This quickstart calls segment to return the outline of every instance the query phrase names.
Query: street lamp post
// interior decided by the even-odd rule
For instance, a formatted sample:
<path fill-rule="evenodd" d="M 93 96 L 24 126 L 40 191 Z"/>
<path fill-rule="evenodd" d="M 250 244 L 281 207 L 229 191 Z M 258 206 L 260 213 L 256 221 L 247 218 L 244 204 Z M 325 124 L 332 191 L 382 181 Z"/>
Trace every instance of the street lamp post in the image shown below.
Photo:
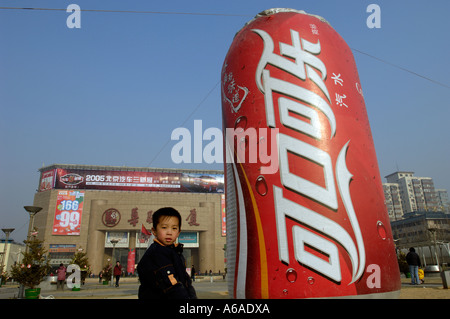
<path fill-rule="evenodd" d="M 110 283 L 111 287 L 113 284 L 114 272 L 114 268 L 113 263 L 115 252 L 115 245 L 120 241 L 117 239 L 111 239 L 110 242 L 113 246 L 113 249 L 111 259 L 111 265 L 112 269 L 111 276 L 111 285 Z"/>
<path fill-rule="evenodd" d="M 25 253 L 29 253 L 28 252 L 29 247 L 28 242 L 30 239 L 31 231 L 34 225 L 34 217 L 38 212 L 42 210 L 42 207 L 32 206 L 24 206 L 24 209 L 29 213 L 30 217 L 29 226 L 27 236 L 27 243 L 25 249 Z M 21 284 L 19 288 L 19 298 L 22 299 L 24 294 L 24 286 Z"/>
<path fill-rule="evenodd" d="M 0 268 L 0 271 L 3 272 L 3 268 L 5 263 L 7 250 L 7 246 L 9 239 L 9 237 L 10 233 L 14 231 L 14 228 L 3 228 L 2 230 L 5 234 L 6 238 L 5 239 L 4 249 L 3 253 L 2 260 Z M 0 272 L 0 287 L 2 283 L 2 277 Z M 6 267 L 7 269 L 7 265 L 6 263 Z"/>
<path fill-rule="evenodd" d="M 438 250 L 436 240 L 436 236 L 437 228 L 429 228 L 428 230 L 432 235 L 432 241 L 434 245 L 435 254 L 436 260 L 438 267 L 439 273 L 441 270 L 440 263 L 438 255 Z"/>
<path fill-rule="evenodd" d="M 31 240 L 30 239 L 31 232 L 34 226 L 34 217 L 38 212 L 42 210 L 42 208 L 41 207 L 33 206 L 24 206 L 24 209 L 28 212 L 30 216 L 30 220 L 29 225 L 27 236 L 27 241 Z M 28 252 L 28 243 L 26 246 L 26 252 Z"/>
<path fill-rule="evenodd" d="M 449 274 L 445 272 L 443 268 L 441 267 L 438 253 L 438 248 L 437 244 L 436 233 L 438 230 L 438 228 L 429 228 L 428 231 L 432 234 L 435 252 L 436 259 L 438 266 L 438 270 L 440 273 L 444 289 L 448 289 L 449 284 L 450 282 L 450 278 Z"/>

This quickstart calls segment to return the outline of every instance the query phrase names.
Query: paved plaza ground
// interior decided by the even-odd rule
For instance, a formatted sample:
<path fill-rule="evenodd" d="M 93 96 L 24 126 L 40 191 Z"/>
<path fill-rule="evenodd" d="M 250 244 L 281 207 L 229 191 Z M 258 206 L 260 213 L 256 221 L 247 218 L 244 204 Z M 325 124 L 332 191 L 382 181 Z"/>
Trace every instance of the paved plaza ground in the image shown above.
<path fill-rule="evenodd" d="M 98 279 L 92 278 L 87 279 L 85 284 L 81 287 L 80 291 L 72 291 L 66 288 L 63 292 L 56 290 L 56 285 L 43 285 L 41 292 L 41 298 L 56 299 L 137 299 L 137 293 L 139 285 L 138 278 L 122 278 L 120 281 L 120 287 L 106 286 L 98 282 Z M 423 285 L 415 286 L 410 285 L 410 279 L 402 278 L 402 286 L 399 299 L 450 299 L 450 289 L 443 289 L 442 281 L 440 277 L 425 277 L 425 282 Z M 194 285 L 199 299 L 230 299 L 227 289 L 227 282 L 220 277 L 214 277 L 212 282 L 209 277 L 195 282 Z M 18 286 L 10 283 L 0 287 L 0 299 L 15 299 L 18 295 Z"/>

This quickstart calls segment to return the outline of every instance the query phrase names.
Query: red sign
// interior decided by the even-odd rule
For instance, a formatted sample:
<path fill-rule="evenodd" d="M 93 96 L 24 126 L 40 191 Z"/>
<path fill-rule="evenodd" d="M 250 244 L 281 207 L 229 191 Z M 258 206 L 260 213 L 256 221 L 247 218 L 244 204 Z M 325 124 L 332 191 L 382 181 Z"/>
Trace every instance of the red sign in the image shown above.
<path fill-rule="evenodd" d="M 275 172 L 262 172 L 267 164 L 261 158 L 256 161 L 235 161 L 226 165 L 227 209 L 227 257 L 230 280 L 233 284 L 232 296 L 238 298 L 312 298 L 350 296 L 396 297 L 400 290 L 399 270 L 373 142 L 357 69 L 350 49 L 337 32 L 322 18 L 291 10 L 275 9 L 258 16 L 237 33 L 225 59 L 222 70 L 222 109 L 224 128 L 240 128 L 243 134 L 249 129 L 275 131 L 275 138 L 266 139 L 267 145 L 276 145 L 280 165 Z M 252 148 L 244 148 L 248 159 Z"/>
<path fill-rule="evenodd" d="M 135 258 L 136 253 L 135 249 L 130 249 L 128 253 L 127 264 L 127 272 L 133 274 L 134 274 L 135 268 L 135 263 L 136 265 Z"/>
<path fill-rule="evenodd" d="M 128 221 L 131 225 L 136 226 L 136 224 L 137 224 L 139 220 L 138 209 L 137 207 L 136 207 L 132 209 L 131 213 L 131 217 Z"/>
<path fill-rule="evenodd" d="M 41 180 L 39 188 L 39 191 L 43 191 L 48 190 L 54 188 L 55 180 L 56 170 L 50 170 L 42 173 Z"/>
<path fill-rule="evenodd" d="M 105 226 L 110 227 L 114 227 L 119 223 L 121 219 L 121 215 L 119 211 L 113 208 L 110 208 L 105 211 L 102 216 L 102 221 Z"/>
<path fill-rule="evenodd" d="M 222 237 L 225 237 L 226 235 L 226 208 L 225 199 L 225 195 L 221 195 L 221 233 Z"/>
<path fill-rule="evenodd" d="M 80 235 L 81 220 L 83 208 L 84 198 L 84 192 L 76 190 L 62 190 L 58 191 L 56 207 L 53 225 L 52 235 Z"/>

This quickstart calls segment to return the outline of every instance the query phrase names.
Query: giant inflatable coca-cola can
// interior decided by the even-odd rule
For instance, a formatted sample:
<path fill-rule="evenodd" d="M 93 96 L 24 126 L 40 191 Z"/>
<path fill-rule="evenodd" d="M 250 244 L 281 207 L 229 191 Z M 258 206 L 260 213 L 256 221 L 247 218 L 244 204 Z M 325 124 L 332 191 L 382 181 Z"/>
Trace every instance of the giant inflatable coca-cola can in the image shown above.
<path fill-rule="evenodd" d="M 258 15 L 237 33 L 225 59 L 222 71 L 222 106 L 226 156 L 227 266 L 230 295 L 236 298 L 303 298 L 355 296 L 360 297 L 397 297 L 400 290 L 400 275 L 372 137 L 360 82 L 351 50 L 341 37 L 323 18 L 289 9 L 270 9 Z"/>

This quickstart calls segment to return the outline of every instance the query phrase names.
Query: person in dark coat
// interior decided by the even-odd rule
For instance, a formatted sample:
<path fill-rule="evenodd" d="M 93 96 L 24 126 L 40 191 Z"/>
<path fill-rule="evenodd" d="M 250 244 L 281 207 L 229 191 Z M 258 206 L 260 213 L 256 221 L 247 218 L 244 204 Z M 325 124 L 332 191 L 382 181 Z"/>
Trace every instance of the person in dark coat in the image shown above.
<path fill-rule="evenodd" d="M 182 254 L 183 249 L 183 245 L 176 242 L 181 230 L 181 217 L 178 211 L 170 207 L 166 207 L 158 210 L 152 215 L 153 223 L 152 232 L 155 237 L 154 242 L 147 250 L 139 262 L 137 268 L 140 284 L 138 294 L 138 299 L 197 299 L 195 290 L 192 285 L 191 279 L 186 270 L 185 260 Z"/>
<path fill-rule="evenodd" d="M 409 266 L 411 277 L 411 284 L 414 285 L 419 285 L 420 281 L 419 277 L 418 270 L 421 265 L 420 257 L 419 256 L 415 251 L 415 250 L 412 246 L 409 250 L 408 254 L 406 256 L 406 260 Z"/>
<path fill-rule="evenodd" d="M 191 278 L 194 283 L 195 280 L 196 270 L 194 266 L 195 265 L 192 265 L 191 272 Z"/>

